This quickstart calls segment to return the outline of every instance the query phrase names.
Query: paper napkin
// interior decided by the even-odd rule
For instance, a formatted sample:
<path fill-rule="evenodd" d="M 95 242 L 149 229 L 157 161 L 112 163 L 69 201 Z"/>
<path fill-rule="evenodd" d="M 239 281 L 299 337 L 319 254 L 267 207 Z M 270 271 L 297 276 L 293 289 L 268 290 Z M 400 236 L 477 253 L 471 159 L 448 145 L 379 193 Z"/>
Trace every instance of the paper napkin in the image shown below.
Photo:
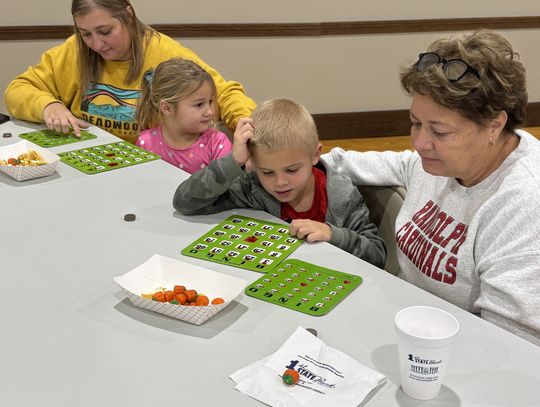
<path fill-rule="evenodd" d="M 320 407 L 356 407 L 364 400 L 369 393 L 380 385 L 386 380 L 385 376 L 361 364 L 342 352 L 329 346 L 300 326 L 287 341 L 273 354 L 233 373 L 230 378 L 237 383 L 236 389 L 262 402 L 275 407 Z M 284 384 L 281 376 L 286 369 L 293 369 L 299 372 L 301 378 L 297 384 L 290 386 Z"/>

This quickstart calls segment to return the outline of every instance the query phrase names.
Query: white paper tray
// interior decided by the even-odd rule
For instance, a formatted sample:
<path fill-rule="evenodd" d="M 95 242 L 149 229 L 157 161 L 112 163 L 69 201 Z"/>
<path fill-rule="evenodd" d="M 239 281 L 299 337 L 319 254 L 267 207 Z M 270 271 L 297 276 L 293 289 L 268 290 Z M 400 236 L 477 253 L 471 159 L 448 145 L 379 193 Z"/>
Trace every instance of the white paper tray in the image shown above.
<path fill-rule="evenodd" d="M 248 283 L 244 280 L 197 266 L 175 259 L 155 254 L 149 260 L 125 274 L 114 278 L 115 282 L 127 291 L 128 297 L 135 306 L 143 308 L 197 325 L 201 324 L 226 307 L 243 291 Z M 163 302 L 159 302 L 141 297 L 141 294 L 151 293 L 162 287 L 172 289 L 176 285 L 183 285 L 190 289 L 194 289 L 207 296 L 211 300 L 219 296 L 225 300 L 223 304 L 204 306 L 184 306 Z"/>
<path fill-rule="evenodd" d="M 6 166 L 0 165 L 0 171 L 1 171 L 18 181 L 28 180 L 53 175 L 56 171 L 57 164 L 60 158 L 48 150 L 26 140 L 22 140 L 18 142 L 0 148 L 0 159 L 7 161 L 10 158 L 17 158 L 18 156 L 31 150 L 38 152 L 47 164 L 39 166 Z"/>

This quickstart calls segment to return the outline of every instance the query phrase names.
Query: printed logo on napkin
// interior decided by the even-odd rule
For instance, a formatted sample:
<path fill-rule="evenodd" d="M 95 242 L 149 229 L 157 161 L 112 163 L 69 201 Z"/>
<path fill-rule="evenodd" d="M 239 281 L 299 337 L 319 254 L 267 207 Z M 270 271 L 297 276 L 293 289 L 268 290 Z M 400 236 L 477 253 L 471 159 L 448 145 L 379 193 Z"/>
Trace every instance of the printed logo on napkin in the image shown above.
<path fill-rule="evenodd" d="M 343 374 L 332 366 L 326 364 L 314 359 L 307 355 L 299 355 L 299 360 L 294 360 L 284 369 L 290 369 L 297 370 L 300 376 L 299 382 L 295 384 L 323 394 L 325 392 L 317 387 L 327 388 L 336 388 L 336 377 L 342 379 L 344 378 Z M 315 369 L 323 374 L 327 372 L 329 375 L 323 375 L 315 373 Z"/>
<path fill-rule="evenodd" d="M 264 359 L 234 373 L 231 378 L 238 383 L 236 389 L 271 406 L 282 406 L 287 405 L 316 407 L 332 405 L 333 407 L 344 406 L 356 406 L 361 403 L 370 392 L 384 382 L 385 376 L 363 365 L 337 349 L 328 346 L 303 328 L 299 327 L 277 352 Z M 285 369 L 294 369 L 299 373 L 300 379 L 295 385 L 289 386 L 283 383 L 281 376 Z"/>

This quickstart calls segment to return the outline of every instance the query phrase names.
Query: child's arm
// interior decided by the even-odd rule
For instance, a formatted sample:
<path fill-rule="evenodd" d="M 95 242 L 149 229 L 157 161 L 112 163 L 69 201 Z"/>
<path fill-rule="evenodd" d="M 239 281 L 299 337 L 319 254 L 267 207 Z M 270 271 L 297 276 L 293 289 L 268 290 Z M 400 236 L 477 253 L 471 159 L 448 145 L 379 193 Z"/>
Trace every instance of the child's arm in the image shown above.
<path fill-rule="evenodd" d="M 289 226 L 289 231 L 291 235 L 296 237 L 300 239 L 304 239 L 310 243 L 320 241 L 329 241 L 332 236 L 332 232 L 331 228 L 328 224 L 308 219 L 293 219 Z"/>
<path fill-rule="evenodd" d="M 257 209 L 262 209 L 253 198 L 251 189 L 252 185 L 250 179 L 241 168 L 249 158 L 249 152 L 247 148 L 247 143 L 252 134 L 251 119 L 241 118 L 235 132 L 233 150 L 230 155 L 210 162 L 208 166 L 193 174 L 177 188 L 173 200 L 173 206 L 183 214 L 187 215 L 215 213 L 230 209 L 246 207 Z"/>
<path fill-rule="evenodd" d="M 329 223 L 332 232 L 332 236 L 329 242 L 353 255 L 362 259 L 380 268 L 384 268 L 386 261 L 386 245 L 383 239 L 377 233 L 377 226 L 369 220 L 369 211 L 358 192 L 358 196 L 350 199 L 355 199 L 358 204 L 356 209 L 345 217 L 342 228 Z"/>
<path fill-rule="evenodd" d="M 239 119 L 234 135 L 234 141 L 232 149 L 232 155 L 236 163 L 240 166 L 244 166 L 250 157 L 248 147 L 248 143 L 250 139 L 253 135 L 253 123 L 251 119 L 246 117 Z"/>
<path fill-rule="evenodd" d="M 246 206 L 232 194 L 229 190 L 236 179 L 245 174 L 241 167 L 236 164 L 231 153 L 230 155 L 213 161 L 206 167 L 192 174 L 189 178 L 179 185 L 174 195 L 173 202 L 173 207 L 183 214 L 188 215 L 217 213 L 225 210 L 242 207 Z"/>
<path fill-rule="evenodd" d="M 292 221 L 289 227 L 289 231 L 291 235 L 309 242 L 325 241 L 377 266 L 383 269 L 386 259 L 386 249 L 385 242 L 377 234 L 377 226 L 369 222 L 367 206 L 366 208 L 364 203 L 361 208 L 346 219 L 348 224 L 344 227 L 340 227 L 307 219 L 296 219 Z"/>

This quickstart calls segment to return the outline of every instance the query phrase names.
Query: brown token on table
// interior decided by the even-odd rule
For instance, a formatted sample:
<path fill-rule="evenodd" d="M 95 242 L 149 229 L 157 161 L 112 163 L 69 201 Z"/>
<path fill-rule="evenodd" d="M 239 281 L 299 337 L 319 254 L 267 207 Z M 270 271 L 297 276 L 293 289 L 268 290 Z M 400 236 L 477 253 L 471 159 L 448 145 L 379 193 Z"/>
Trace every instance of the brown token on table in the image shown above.
<path fill-rule="evenodd" d="M 3 138 L 8 138 L 12 137 L 12 134 L 8 132 L 4 133 L 3 134 Z"/>
<path fill-rule="evenodd" d="M 129 213 L 131 214 L 128 214 L 124 215 L 124 220 L 128 222 L 135 221 L 136 217 L 136 216 L 137 215 Z"/>

